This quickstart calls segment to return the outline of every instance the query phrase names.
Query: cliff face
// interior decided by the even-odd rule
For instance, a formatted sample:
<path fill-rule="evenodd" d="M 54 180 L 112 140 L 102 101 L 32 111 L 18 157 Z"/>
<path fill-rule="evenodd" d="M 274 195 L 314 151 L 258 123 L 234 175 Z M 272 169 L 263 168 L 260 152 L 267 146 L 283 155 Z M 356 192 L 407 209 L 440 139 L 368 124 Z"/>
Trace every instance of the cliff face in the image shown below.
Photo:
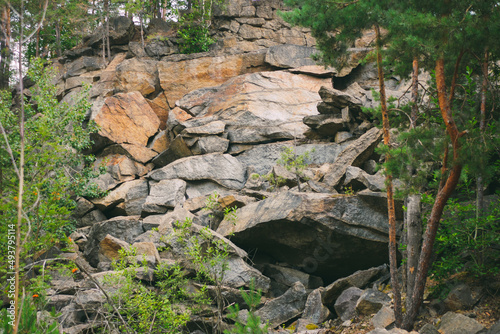
<path fill-rule="evenodd" d="M 93 85 L 90 92 L 93 105 L 87 116 L 100 126 L 93 149 L 97 157 L 96 166 L 105 165 L 108 171 L 95 180 L 101 188 L 110 191 L 104 198 L 79 198 L 75 215 L 79 228 L 72 236 L 81 255 L 97 270 L 108 270 L 117 250 L 127 244 L 148 244 L 144 251 L 152 266 L 167 259 L 178 259 L 182 251 L 174 249 L 158 253 L 157 248 L 165 249 L 162 237 L 173 233 L 173 221 L 193 218 L 193 233 L 208 225 L 219 238 L 232 237 L 229 273 L 224 284 L 231 288 L 246 286 L 254 278 L 268 297 L 278 297 L 286 291 L 300 295 L 297 310 L 268 319 L 276 325 L 298 316 L 304 311 L 308 291 L 360 270 L 383 264 L 387 258 L 387 222 L 382 175 L 374 170 L 379 157 L 373 152 L 382 134 L 373 124 L 371 115 L 364 113 L 361 106 L 375 106 L 370 90 L 376 78 L 368 66 L 355 68 L 358 55 L 353 55 L 353 67 L 341 71 L 316 65 L 312 59 L 315 42 L 307 29 L 291 27 L 276 15 L 282 4 L 277 0 L 239 0 L 230 2 L 224 12 L 218 14 L 214 21 L 216 44 L 210 52 L 187 55 L 178 54 L 178 42 L 169 26 L 154 21 L 147 30 L 145 49 L 137 40 L 137 28 L 126 18 L 115 19 L 111 36 L 113 56 L 108 65 L 101 59 L 99 33 L 85 38 L 85 45 L 67 52 L 57 65 L 61 74 L 57 82 L 61 100 L 72 104 L 72 96 L 81 92 L 83 82 Z M 363 287 L 384 272 L 384 267 L 364 272 L 363 278 L 344 281 L 315 293 L 331 311 L 339 290 L 352 286 Z M 214 216 L 202 210 L 208 197 L 218 192 L 218 206 Z M 220 216 L 221 209 L 238 207 L 236 221 Z M 290 168 L 291 162 L 307 152 L 307 157 L 300 172 Z M 392 95 L 400 97 L 404 88 L 394 79 Z M 245 262 L 247 251 L 253 252 L 256 269 Z M 278 163 L 278 159 L 286 160 L 286 148 L 294 150 L 288 163 Z M 326 314 L 322 308 L 317 323 L 324 322 Z M 342 82 L 343 90 L 334 89 L 333 82 Z M 76 320 L 63 326 L 79 325 Z M 370 40 L 368 34 L 359 44 Z"/>

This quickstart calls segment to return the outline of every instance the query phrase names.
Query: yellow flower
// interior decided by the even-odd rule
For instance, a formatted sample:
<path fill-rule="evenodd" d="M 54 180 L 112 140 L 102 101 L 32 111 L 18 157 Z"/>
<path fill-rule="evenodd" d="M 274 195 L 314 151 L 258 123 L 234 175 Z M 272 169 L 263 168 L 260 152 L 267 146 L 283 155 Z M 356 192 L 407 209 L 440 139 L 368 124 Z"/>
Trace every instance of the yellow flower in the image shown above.
<path fill-rule="evenodd" d="M 78 268 L 73 268 L 72 271 L 72 273 L 74 273 L 78 271 Z"/>
<path fill-rule="evenodd" d="M 32 298 L 33 296 L 33 298 L 37 298 L 40 296 L 37 294 L 33 294 Z"/>

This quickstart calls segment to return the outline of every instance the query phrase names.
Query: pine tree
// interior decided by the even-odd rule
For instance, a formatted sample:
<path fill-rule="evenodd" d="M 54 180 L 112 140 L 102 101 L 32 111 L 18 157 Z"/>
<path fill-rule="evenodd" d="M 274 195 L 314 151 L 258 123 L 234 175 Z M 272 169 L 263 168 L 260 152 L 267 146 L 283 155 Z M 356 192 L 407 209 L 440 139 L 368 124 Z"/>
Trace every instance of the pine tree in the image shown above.
<path fill-rule="evenodd" d="M 429 217 L 417 268 L 411 268 L 415 275 L 415 283 L 408 286 L 414 291 L 407 291 L 410 301 L 407 305 L 407 310 L 403 317 L 401 313 L 399 295 L 395 293 L 396 326 L 406 329 L 412 328 L 422 301 L 425 284 L 429 269 L 432 251 L 440 220 L 446 203 L 457 186 L 465 163 L 468 150 L 464 139 L 468 136 L 463 108 L 458 110 L 456 102 L 458 83 L 463 77 L 466 67 L 464 63 L 470 66 L 475 62 L 475 50 L 480 50 L 480 57 L 484 73 L 484 62 L 497 60 L 493 38 L 499 36 L 498 19 L 499 11 L 497 2 L 492 1 L 428 0 L 394 1 L 356 0 L 348 2 L 336 0 L 285 0 L 285 3 L 293 9 L 289 12 L 284 13 L 284 18 L 291 23 L 309 27 L 317 40 L 323 62 L 339 67 L 346 63 L 348 56 L 347 50 L 361 34 L 364 29 L 383 27 L 387 33 L 377 43 L 385 43 L 382 51 L 387 62 L 392 64 L 396 73 L 406 76 L 412 73 L 415 62 L 424 70 L 435 72 L 435 77 L 437 96 L 436 102 L 440 117 L 430 115 L 435 132 L 426 132 L 431 143 L 442 151 L 434 153 L 442 158 L 440 180 L 434 203 Z M 392 161 L 393 150 L 386 148 L 385 153 L 392 159 L 385 162 L 388 176 L 401 166 L 401 160 Z M 416 118 L 416 111 L 410 118 L 413 130 L 408 131 L 413 134 L 424 133 Z M 418 159 L 413 158 L 413 163 L 418 167 Z M 445 136 L 437 140 L 441 136 L 440 131 L 444 131 Z M 397 269 L 391 265 L 391 271 Z"/>

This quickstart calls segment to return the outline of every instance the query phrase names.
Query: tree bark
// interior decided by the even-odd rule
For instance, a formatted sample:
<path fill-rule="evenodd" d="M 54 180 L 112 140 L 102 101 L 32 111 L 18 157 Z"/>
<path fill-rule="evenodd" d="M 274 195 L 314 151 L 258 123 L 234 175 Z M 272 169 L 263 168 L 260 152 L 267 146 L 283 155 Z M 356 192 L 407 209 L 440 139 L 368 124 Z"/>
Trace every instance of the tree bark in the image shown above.
<path fill-rule="evenodd" d="M 389 256 L 391 281 L 394 297 L 394 311 L 396 319 L 396 326 L 400 328 L 402 320 L 402 314 L 400 290 L 397 272 L 397 253 L 396 230 L 395 208 L 394 203 L 392 181 L 392 176 L 386 168 L 386 184 L 388 211 L 389 227 Z M 384 145 L 390 145 L 390 128 L 388 116 L 386 99 L 384 75 L 382 64 L 380 27 L 375 26 L 376 34 L 377 65 L 379 81 L 380 99 L 381 109 L 383 120 L 383 129 Z M 386 162 L 390 160 L 390 155 L 386 153 Z"/>
<path fill-rule="evenodd" d="M 451 113 L 451 100 L 447 96 L 446 91 L 444 65 L 444 58 L 440 57 L 436 62 L 436 79 L 440 111 L 450 140 L 453 151 L 453 158 L 451 170 L 442 188 L 438 191 L 428 222 L 423 242 L 415 281 L 415 285 L 412 297 L 413 301 L 408 308 L 403 321 L 402 328 L 409 331 L 412 328 L 423 300 L 423 296 L 427 275 L 430 267 L 430 263 L 433 247 L 440 221 L 445 205 L 458 183 L 462 169 L 462 165 L 459 159 L 460 144 L 459 141 L 459 133 Z M 452 85 L 450 92 L 455 91 Z"/>
<path fill-rule="evenodd" d="M 106 29 L 105 27 L 106 34 L 105 32 L 106 38 L 107 49 L 108 55 L 108 61 L 110 61 L 111 57 L 110 44 L 109 31 L 110 33 L 109 24 L 110 17 L 109 8 L 109 1 L 111 0 L 104 0 L 104 9 L 105 13 Z"/>
<path fill-rule="evenodd" d="M 406 290 L 407 292 L 406 305 L 407 310 L 413 302 L 412 296 L 410 294 L 414 291 L 415 279 L 417 271 L 422 237 L 421 204 L 421 198 L 420 194 L 409 195 L 407 202 L 406 220 L 407 226 L 407 247 L 406 251 L 407 255 L 406 274 Z"/>
<path fill-rule="evenodd" d="M 61 37 L 61 33 L 60 24 L 59 20 L 57 20 L 55 28 L 56 32 L 56 52 L 58 57 L 60 57 L 62 56 Z"/>
<path fill-rule="evenodd" d="M 480 119 L 480 123 L 479 124 L 481 140 L 479 145 L 484 146 L 483 141 L 484 140 L 483 136 L 485 132 L 486 128 L 486 100 L 488 81 L 488 69 L 489 53 L 487 48 L 486 48 L 482 66 L 483 78 L 481 89 Z M 479 221 L 483 215 L 484 209 L 484 181 L 483 176 L 481 173 L 477 176 L 476 183 L 477 190 L 476 199 L 476 219 Z M 484 262 L 484 249 L 479 249 L 478 259 L 482 265 Z M 478 231 L 476 230 L 475 237 L 482 237 L 482 231 Z"/>
<path fill-rule="evenodd" d="M 0 90 L 4 89 L 8 89 L 9 85 L 10 73 L 10 63 L 11 59 L 10 44 L 11 35 L 10 18 L 10 9 L 8 4 L 4 4 L 0 9 Z"/>

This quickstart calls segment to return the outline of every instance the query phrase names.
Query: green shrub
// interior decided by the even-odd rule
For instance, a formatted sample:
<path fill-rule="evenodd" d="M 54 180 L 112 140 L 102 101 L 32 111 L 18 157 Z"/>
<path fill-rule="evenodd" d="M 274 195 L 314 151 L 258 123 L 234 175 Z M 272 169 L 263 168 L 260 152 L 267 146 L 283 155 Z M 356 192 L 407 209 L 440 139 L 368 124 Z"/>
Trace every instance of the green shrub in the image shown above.
<path fill-rule="evenodd" d="M 437 259 L 433 264 L 432 273 L 436 279 L 445 279 L 454 273 L 466 271 L 475 276 L 479 277 L 498 273 L 500 269 L 498 244 L 500 244 L 500 200 L 493 201 L 487 213 L 477 219 L 475 204 L 460 203 L 455 200 L 450 200 L 445 216 L 442 220 L 436 239 L 435 248 Z"/>

